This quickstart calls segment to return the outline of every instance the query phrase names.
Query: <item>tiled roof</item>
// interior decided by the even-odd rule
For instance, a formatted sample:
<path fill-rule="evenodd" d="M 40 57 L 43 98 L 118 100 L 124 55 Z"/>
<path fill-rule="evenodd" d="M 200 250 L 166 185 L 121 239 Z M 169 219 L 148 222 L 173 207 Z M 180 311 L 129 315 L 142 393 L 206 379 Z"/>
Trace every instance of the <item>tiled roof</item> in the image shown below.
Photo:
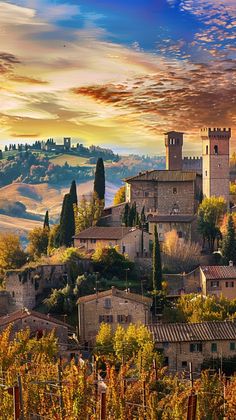
<path fill-rule="evenodd" d="M 149 215 L 148 218 L 148 222 L 174 222 L 180 222 L 191 223 L 196 217 L 192 215 L 182 215 L 179 214 L 175 215 Z"/>
<path fill-rule="evenodd" d="M 224 340 L 236 340 L 236 322 L 230 321 L 211 321 L 213 322 L 191 323 L 166 323 L 161 324 L 149 325 L 148 328 L 153 335 L 154 340 L 161 343 L 166 342 L 186 342 L 201 341 Z"/>
<path fill-rule="evenodd" d="M 165 182 L 169 181 L 173 182 L 178 181 L 194 181 L 199 174 L 195 172 L 189 171 L 184 171 L 178 170 L 180 171 L 166 170 L 153 170 L 151 171 L 141 172 L 135 176 L 124 179 L 125 182 L 134 181 L 156 181 Z"/>
<path fill-rule="evenodd" d="M 32 316 L 52 323 L 61 325 L 68 328 L 72 328 L 70 325 L 63 322 L 55 318 L 50 315 L 43 314 L 36 311 L 29 310 L 26 308 L 21 309 L 23 310 L 19 310 L 4 316 L 0 317 L 0 327 L 3 326 L 11 324 L 9 323 L 13 323 L 16 321 Z"/>
<path fill-rule="evenodd" d="M 201 266 L 201 269 L 205 276 L 207 280 L 210 279 L 236 279 L 236 266 Z"/>
<path fill-rule="evenodd" d="M 117 240 L 121 239 L 128 234 L 133 231 L 137 229 L 136 228 L 126 227 L 106 227 L 94 226 L 82 231 L 78 234 L 73 237 L 76 239 L 107 239 L 117 239 Z"/>
<path fill-rule="evenodd" d="M 115 296 L 126 299 L 126 300 L 130 300 L 145 304 L 152 304 L 152 298 L 150 298 L 134 293 L 123 291 L 118 289 L 114 287 L 111 288 L 111 289 L 101 292 L 100 291 L 97 295 L 96 293 L 89 295 L 81 297 L 78 299 L 77 303 L 85 303 L 94 300 L 102 298 L 111 296 Z"/>

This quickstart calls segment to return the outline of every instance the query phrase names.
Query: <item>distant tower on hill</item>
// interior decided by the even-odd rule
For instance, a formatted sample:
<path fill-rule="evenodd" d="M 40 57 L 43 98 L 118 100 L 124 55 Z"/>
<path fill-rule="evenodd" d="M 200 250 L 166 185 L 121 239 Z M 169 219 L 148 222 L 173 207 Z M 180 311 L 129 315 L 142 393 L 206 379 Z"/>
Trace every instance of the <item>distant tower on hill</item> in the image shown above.
<path fill-rule="evenodd" d="M 183 133 L 179 132 L 178 132 L 173 131 L 165 133 L 166 158 L 166 170 L 182 170 L 182 155 L 183 137 Z"/>
<path fill-rule="evenodd" d="M 65 137 L 64 140 L 64 147 L 66 150 L 70 150 L 71 148 L 71 138 L 69 137 Z"/>
<path fill-rule="evenodd" d="M 207 197 L 216 196 L 223 196 L 229 206 L 229 143 L 231 136 L 231 128 L 203 128 L 201 131 L 203 164 L 203 195 Z"/>

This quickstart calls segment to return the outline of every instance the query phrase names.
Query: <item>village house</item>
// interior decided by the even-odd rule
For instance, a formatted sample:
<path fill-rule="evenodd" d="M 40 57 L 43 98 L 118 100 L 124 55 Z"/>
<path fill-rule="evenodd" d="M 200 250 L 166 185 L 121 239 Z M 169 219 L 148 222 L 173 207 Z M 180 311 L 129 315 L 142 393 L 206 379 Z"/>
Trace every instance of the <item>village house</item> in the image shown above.
<path fill-rule="evenodd" d="M 150 310 L 152 303 L 152 299 L 135 293 L 131 293 L 129 290 L 123 291 L 113 287 L 109 290 L 82 297 L 78 299 L 78 314 L 79 336 L 81 342 L 84 343 L 93 344 L 102 322 L 108 323 L 114 331 L 119 324 L 126 328 L 130 323 L 146 325 L 150 323 L 150 318 L 151 314 Z"/>
<path fill-rule="evenodd" d="M 123 254 L 127 254 L 129 259 L 133 261 L 137 257 L 145 256 L 149 256 L 149 235 L 147 232 L 135 227 L 108 227 L 94 226 L 82 231 L 78 234 L 74 236 L 74 246 L 79 248 L 83 248 L 87 251 L 94 251 L 100 247 L 104 248 L 109 246 L 113 247 L 117 247 L 118 251 Z"/>
<path fill-rule="evenodd" d="M 218 297 L 222 296 L 229 299 L 236 299 L 236 267 L 230 264 L 229 266 L 200 266 L 200 285 L 204 296 L 209 295 L 219 296 Z"/>
<path fill-rule="evenodd" d="M 196 225 L 197 223 L 197 215 L 181 215 L 178 214 L 174 215 L 148 215 L 149 233 L 153 236 L 154 232 L 155 225 L 157 228 L 158 236 L 161 246 L 165 239 L 165 235 L 169 232 L 175 230 L 179 238 L 188 241 L 192 241 L 196 242 L 200 239 L 197 233 Z"/>
<path fill-rule="evenodd" d="M 46 332 L 47 333 L 53 331 L 55 332 L 55 336 L 58 338 L 59 348 L 61 350 L 66 350 L 68 346 L 68 337 L 69 331 L 72 332 L 73 328 L 69 325 L 55 318 L 51 317 L 51 315 L 47 315 L 34 311 L 28 310 L 27 308 L 23 308 L 10 314 L 0 317 L 0 331 L 5 330 L 11 323 L 12 327 L 12 333 L 11 335 L 13 339 L 15 333 L 22 330 L 29 328 L 31 336 L 35 336 L 39 338 Z"/>
<path fill-rule="evenodd" d="M 189 363 L 192 362 L 192 368 L 194 372 L 198 371 L 200 372 L 203 361 L 215 358 L 228 358 L 236 356 L 236 322 L 232 321 L 211 321 L 213 322 L 189 323 L 166 323 L 149 325 L 147 329 L 152 333 L 156 348 L 163 356 L 165 365 L 168 367 L 169 372 L 173 373 L 189 371 Z"/>

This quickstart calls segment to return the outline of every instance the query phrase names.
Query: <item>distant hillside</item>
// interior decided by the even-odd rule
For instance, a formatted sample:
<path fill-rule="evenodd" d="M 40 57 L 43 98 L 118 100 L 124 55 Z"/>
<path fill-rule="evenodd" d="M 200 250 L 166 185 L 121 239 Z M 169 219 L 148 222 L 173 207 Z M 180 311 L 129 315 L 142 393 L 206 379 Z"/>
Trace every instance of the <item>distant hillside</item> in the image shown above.
<path fill-rule="evenodd" d="M 61 185 L 54 186 L 47 184 L 36 184 L 36 185 L 20 183 L 15 183 L 10 185 L 0 188 L 0 206 L 6 197 L 11 201 L 20 202 L 26 207 L 27 213 L 38 215 L 44 215 L 46 210 L 49 210 L 51 218 L 56 220 L 59 216 L 64 195 L 67 193 L 70 187 L 70 183 Z M 112 204 L 114 195 L 119 186 L 108 182 L 106 185 L 106 205 L 108 206 Z M 93 181 L 89 181 L 81 184 L 77 184 L 78 188 L 78 196 L 86 195 L 93 191 Z"/>

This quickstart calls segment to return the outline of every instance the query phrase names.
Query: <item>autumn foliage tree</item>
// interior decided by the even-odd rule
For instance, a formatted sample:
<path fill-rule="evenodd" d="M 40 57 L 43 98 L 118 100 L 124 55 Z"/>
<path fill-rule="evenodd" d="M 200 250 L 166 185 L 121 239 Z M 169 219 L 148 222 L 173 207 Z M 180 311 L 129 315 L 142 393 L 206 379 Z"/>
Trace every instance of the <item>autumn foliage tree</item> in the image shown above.
<path fill-rule="evenodd" d="M 11 233 L 5 233 L 7 234 L 2 233 L 1 235 L 0 233 L 0 269 L 5 269 L 3 270 L 20 268 L 21 266 L 25 264 L 27 257 L 27 256 L 22 247 L 20 242 L 20 238 L 16 235 Z"/>
<path fill-rule="evenodd" d="M 113 200 L 114 205 L 117 205 L 125 202 L 126 197 L 125 192 L 125 186 L 121 186 L 117 191 L 114 197 L 114 202 Z"/>

